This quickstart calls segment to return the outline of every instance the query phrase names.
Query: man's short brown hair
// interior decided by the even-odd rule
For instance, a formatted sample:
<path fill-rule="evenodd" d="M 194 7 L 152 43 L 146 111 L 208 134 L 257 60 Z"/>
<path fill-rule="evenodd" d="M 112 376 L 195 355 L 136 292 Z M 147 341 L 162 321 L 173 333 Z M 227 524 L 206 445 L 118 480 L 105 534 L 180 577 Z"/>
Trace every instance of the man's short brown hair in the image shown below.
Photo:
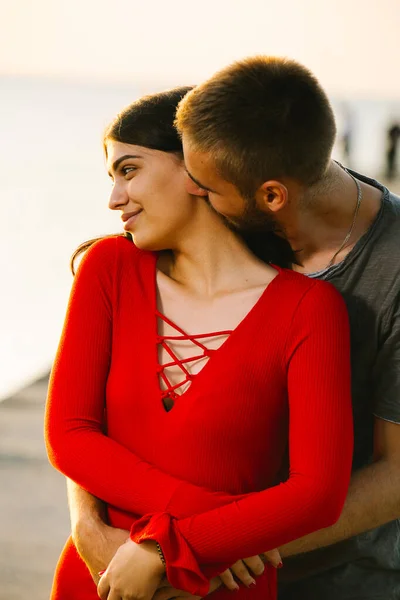
<path fill-rule="evenodd" d="M 187 94 L 180 103 L 175 123 L 180 133 L 186 134 L 196 150 L 210 153 L 221 176 L 235 185 L 244 196 L 252 196 L 262 183 L 271 179 L 292 178 L 306 185 L 312 185 L 322 178 L 328 167 L 336 132 L 334 116 L 329 100 L 315 77 L 303 66 L 292 60 L 266 56 L 256 56 L 235 63 L 222 70 Z"/>

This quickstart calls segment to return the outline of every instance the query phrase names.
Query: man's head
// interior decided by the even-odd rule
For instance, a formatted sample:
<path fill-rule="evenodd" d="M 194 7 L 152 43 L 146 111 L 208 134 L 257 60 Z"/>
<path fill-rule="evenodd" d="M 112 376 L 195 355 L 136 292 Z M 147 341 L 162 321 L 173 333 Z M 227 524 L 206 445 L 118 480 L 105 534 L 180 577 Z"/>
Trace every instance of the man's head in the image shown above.
<path fill-rule="evenodd" d="M 302 196 L 307 189 L 322 181 L 328 169 L 336 131 L 332 109 L 326 95 L 315 78 L 306 68 L 291 60 L 264 56 L 257 56 L 236 63 L 222 70 L 187 94 L 180 103 L 176 118 L 176 125 L 182 137 L 187 170 L 192 180 L 209 192 L 209 199 L 214 208 L 235 223 L 246 228 L 264 226 L 276 222 L 276 214 L 287 205 L 290 190 L 291 199 Z"/>

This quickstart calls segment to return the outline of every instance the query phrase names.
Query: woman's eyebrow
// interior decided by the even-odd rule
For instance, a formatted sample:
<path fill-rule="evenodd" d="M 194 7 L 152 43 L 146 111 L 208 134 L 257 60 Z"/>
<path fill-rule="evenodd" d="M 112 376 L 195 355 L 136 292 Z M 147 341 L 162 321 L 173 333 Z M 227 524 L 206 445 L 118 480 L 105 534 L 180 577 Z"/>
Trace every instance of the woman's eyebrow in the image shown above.
<path fill-rule="evenodd" d="M 131 155 L 127 154 L 119 158 L 112 164 L 111 171 L 108 172 L 108 175 L 111 176 L 112 172 L 115 172 L 120 164 L 125 160 L 128 159 L 143 159 L 143 157 L 139 155 Z"/>
<path fill-rule="evenodd" d="M 188 175 L 193 182 L 199 187 L 209 192 L 216 193 L 217 193 L 216 191 L 212 189 L 205 186 L 195 179 L 190 173 L 185 166 L 185 169 Z"/>

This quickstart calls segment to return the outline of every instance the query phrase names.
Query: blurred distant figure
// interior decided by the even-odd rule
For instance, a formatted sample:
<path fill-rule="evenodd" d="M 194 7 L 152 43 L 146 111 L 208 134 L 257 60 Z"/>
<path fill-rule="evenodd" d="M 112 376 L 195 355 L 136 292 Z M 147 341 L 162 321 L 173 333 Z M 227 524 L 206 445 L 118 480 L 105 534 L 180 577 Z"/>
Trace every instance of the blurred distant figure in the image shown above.
<path fill-rule="evenodd" d="M 387 179 L 391 180 L 395 178 L 397 173 L 397 156 L 398 146 L 400 135 L 400 123 L 393 123 L 389 128 L 387 132 L 387 138 L 388 142 L 386 160 L 387 158 Z"/>
<path fill-rule="evenodd" d="M 341 140 L 342 147 L 343 161 L 347 167 L 351 167 L 351 159 L 353 139 L 353 117 L 352 112 L 350 108 L 347 104 L 344 104 L 343 109 L 343 130 Z"/>

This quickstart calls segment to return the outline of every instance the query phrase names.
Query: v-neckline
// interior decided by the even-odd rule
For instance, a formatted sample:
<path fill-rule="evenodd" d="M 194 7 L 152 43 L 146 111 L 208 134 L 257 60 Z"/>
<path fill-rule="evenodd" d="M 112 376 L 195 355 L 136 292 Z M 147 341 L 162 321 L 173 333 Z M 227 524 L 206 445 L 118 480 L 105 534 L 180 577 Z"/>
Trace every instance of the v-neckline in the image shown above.
<path fill-rule="evenodd" d="M 230 346 L 243 328 L 251 321 L 253 317 L 277 283 L 283 277 L 284 269 L 274 264 L 269 265 L 277 271 L 277 275 L 269 282 L 258 299 L 236 326 L 218 348 L 214 350 L 212 354 L 199 372 L 194 377 L 189 387 L 185 392 L 178 394 L 172 407 L 168 411 L 165 407 L 163 400 L 163 391 L 160 384 L 159 375 L 159 371 L 160 365 L 158 355 L 158 345 L 160 336 L 158 332 L 158 313 L 162 314 L 157 305 L 158 290 L 157 281 L 157 265 L 158 255 L 156 252 L 152 253 L 152 267 L 153 271 L 151 279 L 152 287 L 151 292 L 152 308 L 151 306 L 154 325 L 153 333 L 154 359 L 154 370 L 156 389 L 158 399 L 158 403 L 162 411 L 165 415 L 169 415 L 177 410 L 181 403 L 183 398 L 187 399 L 191 394 L 194 387 L 198 386 L 198 379 L 204 378 L 204 371 L 208 371 L 211 365 L 218 360 L 218 357 Z M 168 317 L 168 320 L 178 326 L 179 329 L 188 335 L 186 331 Z"/>

